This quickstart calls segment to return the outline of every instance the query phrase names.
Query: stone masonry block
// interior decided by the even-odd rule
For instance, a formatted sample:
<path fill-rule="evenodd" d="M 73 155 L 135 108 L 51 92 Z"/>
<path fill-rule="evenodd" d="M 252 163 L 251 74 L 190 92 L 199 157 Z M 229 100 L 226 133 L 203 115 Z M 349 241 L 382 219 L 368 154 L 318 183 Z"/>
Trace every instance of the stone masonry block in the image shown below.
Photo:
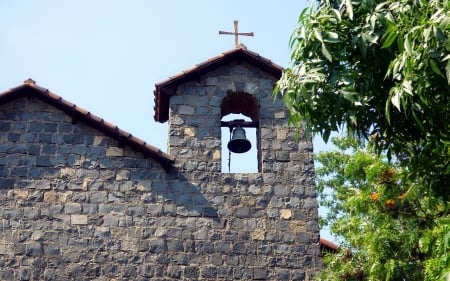
<path fill-rule="evenodd" d="M 109 147 L 106 151 L 106 156 L 116 157 L 123 156 L 123 152 L 124 153 L 122 148 L 116 147 Z"/>
<path fill-rule="evenodd" d="M 71 224 L 74 225 L 87 225 L 88 221 L 88 216 L 86 215 L 78 215 L 72 214 L 70 218 L 71 218 Z"/>
<path fill-rule="evenodd" d="M 291 219 L 292 215 L 292 210 L 290 209 L 282 209 L 280 212 L 280 218 L 281 218 L 286 220 Z"/>

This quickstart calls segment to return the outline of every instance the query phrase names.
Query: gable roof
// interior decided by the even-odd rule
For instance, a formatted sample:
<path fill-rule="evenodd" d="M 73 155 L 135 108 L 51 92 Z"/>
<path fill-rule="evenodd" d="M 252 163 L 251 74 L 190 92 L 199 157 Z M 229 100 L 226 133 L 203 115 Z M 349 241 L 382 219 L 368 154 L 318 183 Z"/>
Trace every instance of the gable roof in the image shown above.
<path fill-rule="evenodd" d="M 175 94 L 176 88 L 181 84 L 188 81 L 197 79 L 205 73 L 213 70 L 232 61 L 244 61 L 256 67 L 278 79 L 281 78 L 283 68 L 280 66 L 254 52 L 248 50 L 244 45 L 240 45 L 240 46 L 211 58 L 204 62 L 196 65 L 177 74 L 164 81 L 156 84 L 154 92 L 154 99 L 155 107 L 154 120 L 163 123 L 168 120 L 169 102 L 170 97 Z"/>
<path fill-rule="evenodd" d="M 7 102 L 20 97 L 35 97 L 61 110 L 76 120 L 81 121 L 115 139 L 121 144 L 125 144 L 139 152 L 143 153 L 146 157 L 150 157 L 158 162 L 166 169 L 175 162 L 175 157 L 174 157 L 163 152 L 158 148 L 153 146 L 125 131 L 86 110 L 68 101 L 44 88 L 39 86 L 31 79 L 25 80 L 23 85 L 18 86 L 0 94 L 0 104 Z"/>

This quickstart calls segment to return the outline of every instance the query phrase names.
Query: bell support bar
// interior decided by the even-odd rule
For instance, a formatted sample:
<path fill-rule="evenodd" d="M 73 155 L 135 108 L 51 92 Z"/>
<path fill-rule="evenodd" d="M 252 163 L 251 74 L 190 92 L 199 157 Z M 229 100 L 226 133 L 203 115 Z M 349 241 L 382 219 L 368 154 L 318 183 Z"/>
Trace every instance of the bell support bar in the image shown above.
<path fill-rule="evenodd" d="M 221 127 L 227 127 L 231 129 L 234 128 L 238 127 L 245 128 L 243 127 L 252 128 L 258 128 L 259 126 L 259 121 L 246 121 L 243 119 L 234 119 L 236 120 L 228 121 L 221 121 Z"/>

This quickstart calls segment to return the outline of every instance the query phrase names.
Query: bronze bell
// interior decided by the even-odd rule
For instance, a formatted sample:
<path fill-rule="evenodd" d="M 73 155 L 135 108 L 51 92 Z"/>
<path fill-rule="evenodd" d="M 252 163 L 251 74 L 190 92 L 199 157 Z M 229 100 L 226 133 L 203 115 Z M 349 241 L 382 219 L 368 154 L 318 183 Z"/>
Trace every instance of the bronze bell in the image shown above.
<path fill-rule="evenodd" d="M 245 131 L 242 127 L 238 127 L 233 130 L 232 138 L 229 142 L 227 146 L 230 151 L 236 153 L 244 153 L 250 150 L 251 146 L 250 142 L 246 137 Z"/>

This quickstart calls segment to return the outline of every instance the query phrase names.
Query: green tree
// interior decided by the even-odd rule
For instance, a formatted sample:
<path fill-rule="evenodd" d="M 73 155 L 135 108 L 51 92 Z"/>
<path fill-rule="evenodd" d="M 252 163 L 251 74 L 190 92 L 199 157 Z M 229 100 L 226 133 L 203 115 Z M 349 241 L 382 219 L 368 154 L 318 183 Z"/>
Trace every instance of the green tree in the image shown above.
<path fill-rule="evenodd" d="M 292 66 L 286 70 L 277 85 L 276 92 L 280 92 L 290 112 L 290 122 L 322 136 L 326 142 L 332 131 L 345 130 L 359 142 L 365 143 L 370 142 L 370 148 L 358 147 L 373 157 L 382 157 L 372 160 L 391 166 L 397 178 L 394 183 L 380 186 L 362 166 L 346 166 L 347 171 L 353 171 L 357 175 L 334 172 L 331 181 L 341 179 L 342 192 L 334 200 L 343 204 L 330 207 L 335 216 L 329 220 L 335 233 L 344 236 L 349 250 L 351 262 L 343 265 L 355 269 L 358 265 L 368 280 L 436 280 L 449 271 L 449 238 L 448 215 L 450 176 L 450 0 L 320 0 L 300 14 L 299 23 L 290 40 L 292 51 Z M 376 207 L 367 204 L 368 192 L 375 192 L 385 201 L 394 194 L 384 192 L 392 187 L 399 195 L 407 193 L 406 207 L 417 211 L 405 214 L 382 209 Z M 383 235 L 374 236 L 369 226 L 363 232 L 359 223 L 364 222 L 359 216 L 372 220 L 383 225 L 397 233 L 412 231 L 409 240 L 406 235 L 400 237 L 408 240 L 406 244 L 385 240 Z M 345 202 L 360 202 L 354 198 L 360 198 L 364 204 L 345 209 Z M 362 197 L 353 197 L 356 189 L 367 193 Z M 353 240 L 367 241 L 369 250 Z M 323 165 L 330 170 L 335 163 L 331 160 Z M 398 261 L 383 259 L 395 253 Z M 412 263 L 418 275 L 406 270 Z M 358 162 L 359 156 L 355 154 L 349 163 Z M 392 251 L 383 251 L 382 246 L 394 247 Z M 329 187 L 334 191 L 339 187 L 330 182 Z M 411 256 L 407 256 L 402 247 L 406 247 Z M 351 185 L 344 184 L 344 180 L 355 182 Z M 348 222 L 350 226 L 346 232 L 342 232 Z M 357 181 L 350 176 L 360 175 Z M 355 221 L 341 221 L 347 217 Z"/>
<path fill-rule="evenodd" d="M 363 142 L 351 137 L 345 138 L 334 138 L 333 142 L 338 150 L 320 153 L 315 157 L 320 164 L 317 170 L 319 192 L 321 196 L 321 205 L 327 207 L 329 212 L 324 221 L 330 228 L 333 233 L 342 239 L 341 251 L 325 256 L 327 267 L 318 277 L 319 280 L 441 280 L 450 270 L 450 226 L 446 202 L 430 193 L 424 192 L 424 183 L 416 178 L 412 180 L 407 167 L 402 166 L 400 162 L 387 160 L 386 155 L 376 153 L 372 142 Z"/>

